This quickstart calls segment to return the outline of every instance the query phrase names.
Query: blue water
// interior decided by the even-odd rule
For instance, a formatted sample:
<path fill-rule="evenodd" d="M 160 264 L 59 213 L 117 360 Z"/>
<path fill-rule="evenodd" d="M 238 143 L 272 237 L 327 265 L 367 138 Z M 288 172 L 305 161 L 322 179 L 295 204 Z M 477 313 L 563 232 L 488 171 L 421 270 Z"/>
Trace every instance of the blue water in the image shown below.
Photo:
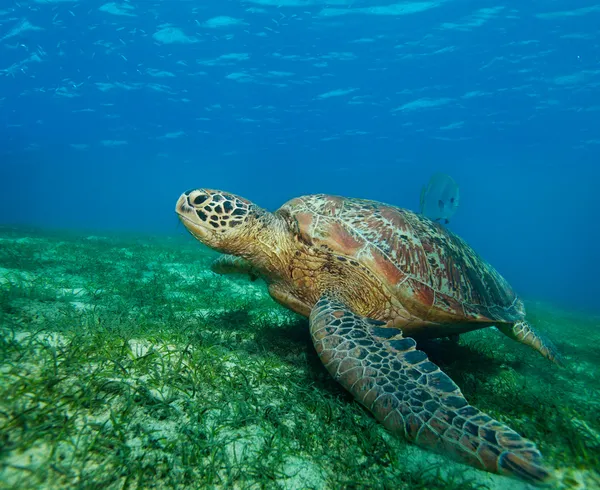
<path fill-rule="evenodd" d="M 181 191 L 200 186 L 220 188 L 243 195 L 270 209 L 299 194 L 321 192 L 374 199 L 417 210 L 421 186 L 437 171 L 451 174 L 461 188 L 461 206 L 449 226 L 489 260 L 524 297 L 595 309 L 600 271 L 596 249 L 600 237 L 598 183 L 600 175 L 600 66 L 599 43 L 600 5 L 587 2 L 497 2 L 456 0 L 420 2 L 340 0 L 168 1 L 109 2 L 56 0 L 1 1 L 0 10 L 0 223 L 84 230 L 121 230 L 167 234 L 185 233 L 175 219 L 174 204 Z"/>

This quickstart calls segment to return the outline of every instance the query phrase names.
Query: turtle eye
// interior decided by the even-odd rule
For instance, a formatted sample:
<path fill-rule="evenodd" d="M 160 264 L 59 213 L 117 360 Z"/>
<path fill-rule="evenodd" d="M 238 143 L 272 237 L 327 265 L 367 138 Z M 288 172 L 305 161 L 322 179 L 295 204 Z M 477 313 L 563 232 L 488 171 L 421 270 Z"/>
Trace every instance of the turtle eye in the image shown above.
<path fill-rule="evenodd" d="M 203 194 L 196 196 L 193 201 L 193 204 L 196 205 L 200 205 L 204 203 L 208 198 L 208 196 L 206 195 L 201 195 Z"/>
<path fill-rule="evenodd" d="M 202 189 L 196 189 L 187 194 L 187 200 L 188 204 L 192 207 L 196 207 L 197 208 L 205 206 L 211 202 L 211 195 Z"/>

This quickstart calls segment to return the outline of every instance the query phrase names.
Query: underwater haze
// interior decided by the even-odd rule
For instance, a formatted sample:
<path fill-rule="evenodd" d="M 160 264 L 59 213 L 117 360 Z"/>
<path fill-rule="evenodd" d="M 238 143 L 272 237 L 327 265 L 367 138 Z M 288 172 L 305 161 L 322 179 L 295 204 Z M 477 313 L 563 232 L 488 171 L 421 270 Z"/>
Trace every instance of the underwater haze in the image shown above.
<path fill-rule="evenodd" d="M 171 1 L 128 1 L 24 0 L 2 3 L 0 9 L 0 222 L 56 228 L 121 230 L 169 234 L 181 233 L 172 210 L 177 196 L 190 187 L 212 187 L 238 193 L 272 210 L 294 196 L 320 192 L 373 199 L 418 211 L 420 189 L 434 172 L 446 172 L 456 180 L 462 193 L 461 206 L 450 226 L 511 281 L 520 293 L 593 309 L 598 296 L 596 246 L 599 236 L 600 91 L 599 36 L 600 6 L 582 2 L 478 2 L 455 0 L 413 2 L 337 0 Z"/>
<path fill-rule="evenodd" d="M 101 489 L 532 490 L 542 483 L 555 490 L 600 490 L 600 262 L 600 3 L 562 0 L 0 0 L 0 489 Z M 296 200 L 275 215 L 248 204 L 248 199 L 270 212 L 299 195 L 330 194 Z M 448 230 L 463 238 L 485 261 Z"/>

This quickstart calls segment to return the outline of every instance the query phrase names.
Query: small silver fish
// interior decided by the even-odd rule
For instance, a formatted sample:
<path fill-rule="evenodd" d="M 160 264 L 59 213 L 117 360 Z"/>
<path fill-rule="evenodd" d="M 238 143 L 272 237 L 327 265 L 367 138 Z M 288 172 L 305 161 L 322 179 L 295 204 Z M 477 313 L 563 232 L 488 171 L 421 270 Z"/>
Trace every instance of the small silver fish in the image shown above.
<path fill-rule="evenodd" d="M 420 199 L 420 213 L 433 220 L 447 225 L 457 209 L 459 204 L 459 189 L 457 184 L 449 175 L 441 173 L 436 173 L 431 178 L 428 184 L 422 188 Z"/>

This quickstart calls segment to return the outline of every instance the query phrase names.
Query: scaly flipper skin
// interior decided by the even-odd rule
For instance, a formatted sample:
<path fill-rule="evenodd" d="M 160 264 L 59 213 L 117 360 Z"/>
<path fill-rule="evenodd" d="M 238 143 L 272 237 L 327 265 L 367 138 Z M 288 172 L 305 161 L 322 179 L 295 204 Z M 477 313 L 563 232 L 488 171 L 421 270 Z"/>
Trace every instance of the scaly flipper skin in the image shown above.
<path fill-rule="evenodd" d="M 542 465 L 542 456 L 533 443 L 522 437 L 505 425 L 469 405 L 455 383 L 434 364 L 428 360 L 425 353 L 416 349 L 414 339 L 402 337 L 401 329 L 383 328 L 386 323 L 369 319 L 355 314 L 332 294 L 325 294 L 316 304 L 310 315 L 311 337 L 321 360 L 329 372 L 391 432 L 403 436 L 421 446 L 452 455 L 456 458 L 478 468 L 539 483 L 550 478 L 550 474 Z"/>
<path fill-rule="evenodd" d="M 563 361 L 557 349 L 551 341 L 539 333 L 526 321 L 519 321 L 512 324 L 501 324 L 497 325 L 498 329 L 507 336 L 514 340 L 529 346 L 540 353 L 541 355 L 560 366 L 563 366 Z"/>
<path fill-rule="evenodd" d="M 260 274 L 250 262 L 240 257 L 227 254 L 223 254 L 211 263 L 211 270 L 218 274 L 245 274 L 249 275 L 252 281 L 256 280 Z"/>

